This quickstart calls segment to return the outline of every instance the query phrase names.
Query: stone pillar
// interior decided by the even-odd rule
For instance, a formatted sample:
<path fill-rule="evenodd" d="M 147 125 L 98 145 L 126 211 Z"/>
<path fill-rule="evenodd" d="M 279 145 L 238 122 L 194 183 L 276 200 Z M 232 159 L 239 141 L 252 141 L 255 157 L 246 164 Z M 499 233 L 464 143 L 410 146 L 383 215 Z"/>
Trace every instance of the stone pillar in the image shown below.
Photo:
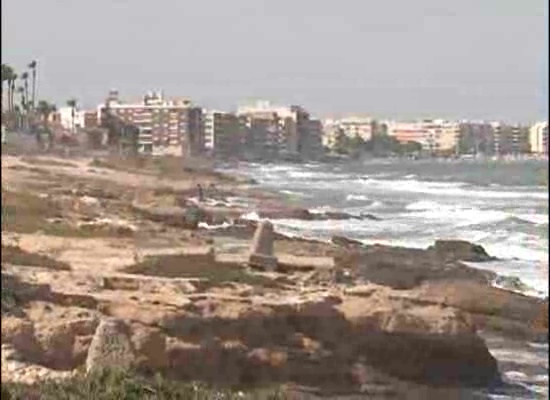
<path fill-rule="evenodd" d="M 277 269 L 277 258 L 273 256 L 273 225 L 268 221 L 261 221 L 258 225 L 254 236 L 252 242 L 249 259 L 249 266 L 260 268 L 269 271 L 273 271 Z"/>

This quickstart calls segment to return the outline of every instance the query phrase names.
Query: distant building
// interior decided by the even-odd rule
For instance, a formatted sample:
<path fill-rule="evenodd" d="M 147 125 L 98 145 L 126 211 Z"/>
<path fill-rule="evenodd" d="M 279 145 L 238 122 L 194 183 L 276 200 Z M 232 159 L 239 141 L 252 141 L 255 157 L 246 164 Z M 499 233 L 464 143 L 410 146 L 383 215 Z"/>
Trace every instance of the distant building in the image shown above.
<path fill-rule="evenodd" d="M 141 102 L 129 103 L 124 103 L 119 100 L 118 91 L 111 91 L 105 103 L 98 106 L 98 120 L 102 126 L 106 126 L 108 118 L 113 118 L 125 126 L 137 128 L 138 132 L 138 151 L 145 153 L 163 155 L 192 155 L 200 153 L 204 150 L 204 140 L 202 114 L 202 109 L 193 106 L 189 99 L 176 99 L 168 100 L 159 92 L 150 92 L 145 95 Z"/>
<path fill-rule="evenodd" d="M 345 135 L 351 138 L 355 137 L 359 137 L 365 141 L 369 141 L 376 132 L 377 128 L 377 124 L 375 120 L 371 118 L 367 117 L 352 116 L 347 118 L 338 119 L 326 120 L 324 125 L 337 125 Z"/>
<path fill-rule="evenodd" d="M 329 119 L 323 122 L 323 130 L 322 143 L 325 148 L 331 151 L 334 151 L 342 146 L 343 142 L 347 136 L 346 135 L 342 127 L 338 125 L 337 121 Z"/>
<path fill-rule="evenodd" d="M 243 137 L 242 123 L 240 118 L 236 114 L 220 111 L 204 111 L 203 117 L 205 144 L 205 149 L 215 155 L 227 158 L 239 156 L 242 147 Z"/>
<path fill-rule="evenodd" d="M 529 133 L 529 138 L 530 152 L 536 154 L 544 154 L 548 155 L 548 121 L 544 122 L 539 122 L 531 126 Z"/>
<path fill-rule="evenodd" d="M 317 146 L 318 140 L 310 137 L 319 134 L 316 124 L 313 133 L 310 129 L 312 128 L 310 115 L 304 108 L 295 105 L 287 106 L 275 106 L 265 101 L 260 101 L 253 105 L 239 107 L 237 115 L 248 119 L 247 126 L 251 125 L 252 120 L 270 120 L 270 133 L 264 136 L 269 142 L 268 146 L 277 146 L 271 149 L 275 151 L 280 155 L 285 154 L 296 156 L 306 156 L 314 151 L 310 146 Z M 265 125 L 265 123 L 256 123 L 256 125 Z M 277 126 L 271 126 L 274 122 Z M 273 138 L 277 135 L 277 139 Z"/>
<path fill-rule="evenodd" d="M 511 125 L 498 122 L 493 122 L 491 125 L 494 132 L 494 155 L 513 155 L 529 153 L 530 151 L 529 136 L 529 128 L 521 125 Z"/>
<path fill-rule="evenodd" d="M 432 153 L 448 153 L 455 152 L 458 141 L 460 130 L 460 125 L 457 121 L 437 120 L 420 120 L 422 121 L 402 122 L 390 121 L 386 123 L 387 129 L 387 135 L 395 137 L 400 143 L 415 142 L 420 144 L 423 150 Z"/>
<path fill-rule="evenodd" d="M 86 112 L 78 109 L 74 109 L 74 111 L 72 107 L 60 107 L 57 112 L 61 126 L 68 131 L 72 133 L 76 132 L 80 129 L 84 128 L 86 124 L 86 120 L 85 118 Z"/>
<path fill-rule="evenodd" d="M 494 154 L 494 131 L 493 127 L 490 123 L 481 121 L 461 121 L 460 123 L 458 145 L 458 153 L 462 154 L 481 155 L 490 155 Z"/>

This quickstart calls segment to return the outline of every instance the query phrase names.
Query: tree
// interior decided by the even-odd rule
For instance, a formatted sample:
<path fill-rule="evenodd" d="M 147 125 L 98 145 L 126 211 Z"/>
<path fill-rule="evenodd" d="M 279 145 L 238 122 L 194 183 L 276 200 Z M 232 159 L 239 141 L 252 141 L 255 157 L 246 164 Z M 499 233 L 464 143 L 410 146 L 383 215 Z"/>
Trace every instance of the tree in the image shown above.
<path fill-rule="evenodd" d="M 15 111 L 15 105 L 14 101 L 15 95 L 16 86 L 15 86 L 18 76 L 15 72 L 11 75 L 11 79 L 9 83 L 10 88 L 9 97 L 10 109 L 11 111 Z"/>
<path fill-rule="evenodd" d="M 14 107 L 13 101 L 15 85 L 15 81 L 17 77 L 13 68 L 6 64 L 2 64 L 1 68 L 2 80 L 2 96 L 4 93 L 4 83 L 7 83 L 7 98 L 4 100 L 7 100 L 7 107 L 8 111 L 13 111 L 13 105 Z"/>
<path fill-rule="evenodd" d="M 8 109 L 9 107 L 9 102 L 10 95 L 11 81 L 13 74 L 14 76 L 14 71 L 12 67 L 6 64 L 2 64 L 1 67 L 1 80 L 2 88 L 1 86 L 2 94 L 2 101 L 3 103 L 6 99 L 8 102 Z M 6 94 L 4 90 L 4 83 L 7 83 L 7 98 L 5 99 L 4 96 Z"/>
<path fill-rule="evenodd" d="M 71 128 L 73 134 L 75 131 L 75 115 L 77 104 L 77 100 L 74 98 L 72 98 L 67 101 L 67 105 L 71 108 Z"/>
<path fill-rule="evenodd" d="M 28 82 L 29 76 L 28 72 L 23 72 L 21 75 L 21 80 L 23 81 L 24 87 L 24 95 L 25 101 L 24 106 L 22 103 L 22 106 L 23 110 L 28 111 L 29 107 L 28 98 L 29 100 L 29 91 Z"/>
<path fill-rule="evenodd" d="M 26 109 L 26 100 L 24 87 L 20 86 L 18 86 L 16 90 L 20 97 L 20 99 L 21 109 L 24 110 Z"/>
<path fill-rule="evenodd" d="M 38 61 L 34 60 L 28 65 L 29 70 L 30 68 L 32 72 L 32 97 L 31 104 L 33 110 L 35 108 L 36 90 L 36 84 L 37 66 L 37 62 Z"/>

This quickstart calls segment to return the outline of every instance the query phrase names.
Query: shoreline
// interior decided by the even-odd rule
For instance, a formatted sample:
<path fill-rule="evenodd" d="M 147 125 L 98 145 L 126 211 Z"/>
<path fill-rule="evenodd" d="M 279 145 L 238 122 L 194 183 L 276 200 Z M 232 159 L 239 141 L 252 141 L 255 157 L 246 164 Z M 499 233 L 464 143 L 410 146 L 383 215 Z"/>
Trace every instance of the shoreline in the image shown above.
<path fill-rule="evenodd" d="M 29 219 L 7 220 L 1 245 L 20 249 L 17 259 L 3 260 L 3 271 L 34 290 L 27 289 L 30 302 L 22 305 L 23 316 L 10 316 L 3 328 L 3 343 L 11 343 L 24 357 L 41 358 L 42 365 L 54 365 L 66 372 L 84 360 L 98 322 L 107 317 L 120 319 L 130 326 L 132 335 L 151 330 L 161 336 L 166 350 L 155 350 L 166 357 L 161 360 L 199 379 L 234 376 L 217 364 L 204 368 L 212 354 L 229 354 L 256 380 L 262 370 L 272 383 L 291 379 L 321 387 L 323 391 L 373 389 L 372 376 L 376 376 L 400 394 L 419 384 L 431 387 L 439 378 L 446 386 L 486 386 L 498 373 L 496 362 L 474 331 L 499 333 L 509 340 L 547 342 L 547 325 L 533 326 L 544 301 L 490 287 L 491 273 L 462 265 L 461 258 L 481 255 L 469 245 L 444 243 L 429 251 L 383 246 L 361 246 L 346 238 L 325 242 L 274 235 L 274 250 L 284 270 L 266 273 L 247 268 L 248 250 L 256 225 L 239 217 L 259 206 L 261 214 L 273 216 L 289 215 L 318 218 L 285 202 L 285 196 L 213 171 L 191 172 L 160 180 L 139 171 L 94 165 L 85 160 L 45 158 L 41 159 L 3 158 L 3 206 L 24 207 L 18 215 L 28 215 Z M 216 184 L 218 203 L 198 204 L 202 210 L 196 226 L 185 221 L 185 211 L 193 207 L 197 182 L 207 186 L 211 182 Z M 49 342 L 62 333 L 79 336 L 83 344 L 78 349 L 60 344 L 48 351 Z M 386 364 L 395 345 L 419 364 L 408 366 L 398 362 Z M 49 256 L 60 269 L 50 270 L 40 266 L 20 266 L 21 256 L 39 263 Z M 436 357 L 418 353 L 431 344 L 450 356 L 442 366 Z M 197 229 L 198 224 L 219 225 L 232 221 L 237 223 L 222 230 Z M 247 199 L 240 207 L 224 207 L 223 198 Z M 33 347 L 22 347 L 18 341 L 23 333 L 35 338 Z M 191 352 L 199 364 L 193 367 L 182 363 Z M 440 372 L 437 379 L 417 372 L 426 369 Z M 213 334 L 221 343 L 201 340 Z M 14 379 L 20 376 L 3 370 L 2 375 Z M 32 326 L 37 332 L 29 334 L 22 326 Z M 311 357 L 318 359 L 315 368 L 309 364 Z M 325 387 L 335 376 L 332 389 Z M 185 328 L 192 321 L 195 331 Z M 310 375 L 299 372 L 310 367 Z M 365 359 L 355 357 L 365 351 Z"/>

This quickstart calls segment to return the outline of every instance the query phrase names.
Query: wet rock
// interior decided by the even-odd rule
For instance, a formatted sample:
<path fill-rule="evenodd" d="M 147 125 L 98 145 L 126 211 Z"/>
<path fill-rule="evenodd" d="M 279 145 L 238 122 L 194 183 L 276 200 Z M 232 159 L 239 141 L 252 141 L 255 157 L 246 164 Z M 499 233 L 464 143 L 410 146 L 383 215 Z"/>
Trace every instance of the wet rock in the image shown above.
<path fill-rule="evenodd" d="M 432 251 L 439 257 L 446 260 L 476 262 L 483 262 L 495 260 L 495 258 L 488 255 L 484 248 L 482 246 L 471 243 L 467 241 L 459 240 L 437 240 L 434 245 L 429 247 L 428 251 Z"/>
<path fill-rule="evenodd" d="M 364 245 L 361 242 L 353 239 L 350 239 L 344 236 L 343 236 L 336 235 L 331 238 L 331 242 L 336 245 L 346 247 L 361 247 Z"/>

